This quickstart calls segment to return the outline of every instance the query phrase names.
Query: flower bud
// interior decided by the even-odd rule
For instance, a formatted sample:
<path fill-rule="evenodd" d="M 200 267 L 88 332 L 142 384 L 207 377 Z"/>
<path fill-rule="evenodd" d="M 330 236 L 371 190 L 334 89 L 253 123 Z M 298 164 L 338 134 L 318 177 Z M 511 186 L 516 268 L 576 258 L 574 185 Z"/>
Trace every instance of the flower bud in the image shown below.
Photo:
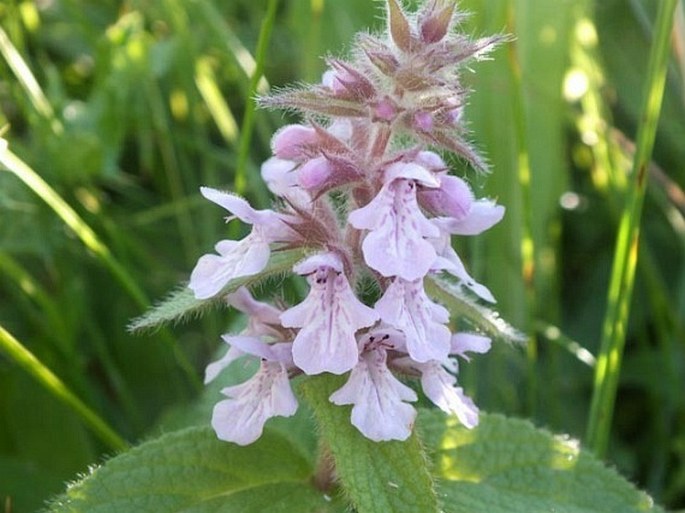
<path fill-rule="evenodd" d="M 321 189 L 332 174 L 332 168 L 328 160 L 324 157 L 318 157 L 308 161 L 298 169 L 298 181 L 301 187 L 310 191 Z"/>
<path fill-rule="evenodd" d="M 455 4 L 453 1 L 447 2 L 440 0 L 433 0 L 425 15 L 421 17 L 419 24 L 421 40 L 425 43 L 435 43 L 443 39 L 447 33 L 454 11 Z"/>
<path fill-rule="evenodd" d="M 318 140 L 315 128 L 294 124 L 285 126 L 276 132 L 272 139 L 271 144 L 272 150 L 275 156 L 281 159 L 288 160 L 301 160 L 305 155 L 305 148 L 316 144 Z"/>
<path fill-rule="evenodd" d="M 413 127 L 419 131 L 428 133 L 433 130 L 433 115 L 429 112 L 423 111 L 419 111 L 414 114 L 413 119 Z"/>
<path fill-rule="evenodd" d="M 336 96 L 358 99 L 367 99 L 375 96 L 375 87 L 367 78 L 358 71 L 341 61 L 337 60 L 332 60 L 328 62 L 332 69 L 324 73 L 322 80 L 323 85 L 332 89 Z"/>
<path fill-rule="evenodd" d="M 373 121 L 379 121 L 392 122 L 397 115 L 398 109 L 395 103 L 388 97 L 387 97 L 377 102 L 373 107 Z"/>

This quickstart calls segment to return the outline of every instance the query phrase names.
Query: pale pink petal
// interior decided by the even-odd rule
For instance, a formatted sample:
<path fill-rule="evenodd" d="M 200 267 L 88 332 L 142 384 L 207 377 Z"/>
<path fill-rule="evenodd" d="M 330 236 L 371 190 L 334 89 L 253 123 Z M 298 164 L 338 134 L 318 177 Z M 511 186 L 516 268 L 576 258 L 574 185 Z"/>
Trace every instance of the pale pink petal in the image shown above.
<path fill-rule="evenodd" d="M 336 118 L 327 129 L 328 132 L 336 138 L 342 141 L 349 141 L 352 136 L 353 128 L 352 124 L 350 120 L 345 118 Z"/>
<path fill-rule="evenodd" d="M 280 317 L 281 310 L 269 304 L 255 300 L 249 291 L 246 287 L 240 287 L 236 292 L 226 295 L 226 300 L 229 305 L 248 315 L 249 319 L 251 332 L 250 335 L 265 335 L 273 333 L 269 326 L 280 325 Z"/>
<path fill-rule="evenodd" d="M 352 424 L 365 436 L 373 441 L 404 440 L 410 436 L 416 415 L 415 409 L 404 401 L 417 401 L 416 393 L 396 379 L 388 369 L 386 363 L 386 351 L 376 350 L 363 354 L 359 362 L 352 371 L 346 384 L 330 396 L 330 401 L 338 405 L 353 404 L 351 415 Z"/>
<path fill-rule="evenodd" d="M 222 207 L 236 216 L 242 221 L 248 224 L 254 224 L 259 222 L 259 212 L 250 206 L 246 200 L 234 194 L 224 192 L 208 187 L 200 187 L 201 194 L 207 199 Z"/>
<path fill-rule="evenodd" d="M 431 360 L 445 360 L 449 354 L 451 333 L 445 324 L 449 319 L 449 312 L 443 307 L 431 301 L 425 293 L 422 280 L 408 282 L 397 277 L 374 307 L 384 322 L 402 331 L 406 338 L 407 351 L 413 359 L 419 362 L 425 362 Z"/>
<path fill-rule="evenodd" d="M 458 222 L 467 217 L 472 208 L 474 201 L 473 193 L 468 185 L 461 179 L 457 177 L 444 174 L 440 178 L 440 188 L 425 189 L 420 192 L 418 197 L 420 205 L 435 215 L 451 217 Z"/>
<path fill-rule="evenodd" d="M 462 424 L 466 427 L 470 429 L 478 425 L 479 417 L 478 418 L 479 410 L 470 398 L 465 395 L 462 388 L 456 386 L 456 378 L 442 367 L 439 362 L 430 362 L 421 366 L 422 374 L 421 381 L 423 390 L 426 395 L 434 404 L 447 413 L 456 415 Z"/>
<path fill-rule="evenodd" d="M 211 363 L 206 367 L 205 371 L 204 384 L 207 384 L 214 380 L 218 375 L 234 361 L 245 354 L 238 348 L 231 346 L 228 350 L 225 356 L 218 360 Z"/>
<path fill-rule="evenodd" d="M 324 184 L 330 179 L 333 169 L 329 161 L 324 157 L 316 157 L 305 162 L 297 171 L 298 184 L 305 190 L 312 191 L 323 188 Z"/>
<path fill-rule="evenodd" d="M 224 334 L 221 337 L 226 343 L 240 350 L 243 354 L 247 354 L 259 357 L 260 359 L 272 361 L 278 361 L 272 350 L 272 345 L 266 343 L 259 338 L 254 336 L 238 335 L 228 335 Z"/>
<path fill-rule="evenodd" d="M 309 375 L 324 372 L 340 374 L 349 371 L 358 361 L 358 348 L 354 333 L 361 328 L 371 326 L 378 318 L 376 312 L 359 301 L 355 296 L 344 274 L 338 272 L 332 267 L 323 264 L 307 278 L 311 287 L 307 298 L 301 303 L 282 313 L 280 317 L 283 326 L 300 328 L 293 343 L 293 359 L 296 365 Z M 310 262 L 326 261 L 327 257 L 318 255 L 309 259 L 298 266 L 299 271 L 309 270 Z"/>
<path fill-rule="evenodd" d="M 443 233 L 440 238 L 430 239 L 436 250 L 438 256 L 430 270 L 444 270 L 461 280 L 462 284 L 482 299 L 491 303 L 496 303 L 496 300 L 488 288 L 481 284 L 471 277 L 455 250 L 451 246 L 449 234 Z"/>
<path fill-rule="evenodd" d="M 414 180 L 426 187 L 439 187 L 440 183 L 439 179 L 436 174 L 430 171 L 425 167 L 414 162 L 396 162 L 387 167 L 384 174 L 384 182 L 387 184 L 395 180 L 400 178 L 408 180 Z"/>
<path fill-rule="evenodd" d="M 444 171 L 448 168 L 445 163 L 441 157 L 436 153 L 432 151 L 428 151 L 424 150 L 417 153 L 417 154 L 414 160 L 418 164 L 432 171 L 437 172 Z"/>
<path fill-rule="evenodd" d="M 301 275 L 308 275 L 314 273 L 321 267 L 327 267 L 339 273 L 343 271 L 343 263 L 339 256 L 331 252 L 327 252 L 325 253 L 318 253 L 307 258 L 293 267 L 293 271 Z"/>
<path fill-rule="evenodd" d="M 236 443 L 240 445 L 247 445 L 255 441 L 261 436 L 265 422 L 273 416 L 290 416 L 294 414 L 297 408 L 297 401 L 291 389 L 285 365 L 276 362 L 262 361 L 260 369 L 252 378 L 243 384 L 223 389 L 222 393 L 229 398 L 221 401 L 215 405 L 212 418 L 212 426 L 220 439 Z"/>
<path fill-rule="evenodd" d="M 461 235 L 477 235 L 497 224 L 503 217 L 505 212 L 505 208 L 489 200 L 479 200 L 472 203 L 469 213 L 461 219 L 443 218 L 439 220 L 444 230 L 452 234 Z"/>
<path fill-rule="evenodd" d="M 244 199 L 234 194 L 227 193 L 207 187 L 201 187 L 200 189 L 203 196 L 211 201 L 224 208 L 233 214 L 239 219 L 245 223 L 254 225 L 253 234 L 256 230 L 260 233 L 260 237 L 264 238 L 270 242 L 283 242 L 293 240 L 294 232 L 284 222 L 284 220 L 292 221 L 291 217 L 279 214 L 271 210 L 257 210 L 251 207 L 249 203 Z"/>
<path fill-rule="evenodd" d="M 393 207 L 395 192 L 387 183 L 379 192 L 374 199 L 369 202 L 368 204 L 349 213 L 348 218 L 349 224 L 360 230 L 365 229 L 374 230 L 381 226 L 387 219 Z"/>
<path fill-rule="evenodd" d="M 357 229 L 365 228 L 371 230 L 362 243 L 362 251 L 367 265 L 385 276 L 399 276 L 409 281 L 425 276 L 436 258 L 436 253 L 431 243 L 423 237 L 437 237 L 440 233 L 439 229 L 428 220 L 419 209 L 416 199 L 416 185 L 414 181 L 400 178 L 383 187 L 375 199 L 366 206 L 350 213 L 348 220 Z M 423 167 L 413 166 L 428 173 Z M 400 169 L 406 170 L 407 164 Z"/>
<path fill-rule="evenodd" d="M 283 352 L 284 349 L 289 352 L 291 344 L 267 344 L 257 337 L 253 336 L 240 335 L 234 336 L 225 334 L 221 337 L 223 341 L 230 346 L 229 349 L 224 357 L 208 365 L 205 371 L 205 378 L 204 383 L 206 384 L 214 380 L 222 370 L 226 368 L 234 361 L 242 356 L 248 355 L 255 356 L 265 360 L 276 361 L 283 363 L 288 364 L 289 358 L 288 354 Z M 287 346 L 286 348 L 278 347 L 280 346 Z"/>
<path fill-rule="evenodd" d="M 381 325 L 372 329 L 360 336 L 358 345 L 359 345 L 361 352 L 377 349 L 392 350 L 406 352 L 406 342 L 404 334 L 400 331 L 381 322 Z"/>
<path fill-rule="evenodd" d="M 481 354 L 488 352 L 490 350 L 492 341 L 489 337 L 470 333 L 457 333 L 452 336 L 450 353 L 460 356 L 469 361 L 468 356 L 464 353 L 471 352 Z"/>
<path fill-rule="evenodd" d="M 282 197 L 292 192 L 297 186 L 297 174 L 294 170 L 297 164 L 293 161 L 280 159 L 276 157 L 272 157 L 264 162 L 261 167 L 261 174 L 270 191 L 276 195 Z"/>
<path fill-rule="evenodd" d="M 191 274 L 189 286 L 193 291 L 197 299 L 206 299 L 216 295 L 232 280 L 239 277 L 257 274 L 265 268 L 269 260 L 270 250 L 268 243 L 255 232 L 240 241 L 223 240 L 218 243 L 215 248 L 220 255 L 207 254 L 201 257 L 193 270 Z"/>

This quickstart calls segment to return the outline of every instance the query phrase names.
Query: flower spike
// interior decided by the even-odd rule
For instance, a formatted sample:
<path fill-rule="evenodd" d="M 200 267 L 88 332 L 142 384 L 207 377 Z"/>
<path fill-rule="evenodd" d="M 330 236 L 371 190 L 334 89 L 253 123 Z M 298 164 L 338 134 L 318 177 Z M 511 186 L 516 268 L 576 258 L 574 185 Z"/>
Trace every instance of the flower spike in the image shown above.
<path fill-rule="evenodd" d="M 265 303 L 255 300 L 245 287 L 225 297 L 227 303 L 249 317 L 244 331 L 221 336 L 229 348 L 223 357 L 207 366 L 205 380 L 209 383 L 239 358 L 259 357 L 260 368 L 247 382 L 222 390 L 224 397 L 214 408 L 212 424 L 219 438 L 243 445 L 256 441 L 270 417 L 292 415 L 298 407 L 288 379 L 296 375 L 347 374 L 345 384 L 328 397 L 332 405 L 351 405 L 350 423 L 371 441 L 406 440 L 411 434 L 416 416 L 417 393 L 401 380 L 417 379 L 427 399 L 470 429 L 478 424 L 479 409 L 458 384 L 458 358 L 468 361 L 470 355 L 488 352 L 492 340 L 479 334 L 451 331 L 461 320 L 432 298 L 423 283 L 438 273 L 449 273 L 481 301 L 496 302 L 490 290 L 471 276 L 452 244 L 453 236 L 476 236 L 501 221 L 505 209 L 488 198 L 477 198 L 465 178 L 454 176 L 439 151 L 456 154 L 477 170 L 486 171 L 486 160 L 467 142 L 463 118 L 468 92 L 461 84 L 459 66 L 484 56 L 507 37 L 495 36 L 472 40 L 455 30 L 460 17 L 454 0 L 424 0 L 417 13 L 408 13 L 400 0 L 386 0 L 386 31 L 382 34 L 358 34 L 348 58 L 327 57 L 328 68 L 320 83 L 284 90 L 259 100 L 262 106 L 295 110 L 303 115 L 303 122 L 278 129 L 271 141 L 272 156 L 261 165 L 261 176 L 278 201 L 273 209 L 258 210 L 234 194 L 203 187 L 202 195 L 253 228 L 242 240 L 219 240 L 215 252 L 200 257 L 188 284 L 198 300 L 217 297 L 233 279 L 254 276 L 256 281 L 276 249 L 300 250 L 306 257 L 291 270 L 310 285 L 305 298 L 297 304 Z"/>

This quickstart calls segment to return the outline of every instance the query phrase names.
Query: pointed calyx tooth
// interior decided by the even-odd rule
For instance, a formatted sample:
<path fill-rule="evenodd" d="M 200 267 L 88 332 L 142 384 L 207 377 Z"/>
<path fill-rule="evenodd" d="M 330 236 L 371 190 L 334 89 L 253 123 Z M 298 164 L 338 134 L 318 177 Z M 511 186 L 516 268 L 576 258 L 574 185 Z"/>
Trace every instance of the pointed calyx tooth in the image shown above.
<path fill-rule="evenodd" d="M 367 106 L 355 100 L 350 100 L 336 97 L 329 89 L 321 87 L 315 87 L 310 89 L 294 90 L 287 90 L 259 98 L 258 102 L 261 107 L 275 109 L 291 109 L 299 111 L 307 115 L 318 114 L 331 117 L 367 117 Z"/>
<path fill-rule="evenodd" d="M 443 39 L 448 32 L 450 23 L 454 14 L 455 4 L 454 0 L 433 0 L 429 7 L 420 20 L 420 35 L 423 42 L 428 44 L 437 42 Z"/>
<path fill-rule="evenodd" d="M 329 59 L 328 62 L 333 71 L 333 89 L 336 94 L 341 87 L 343 91 L 343 97 L 348 96 L 353 99 L 367 99 L 376 96 L 376 89 L 371 81 L 366 78 L 362 73 L 349 64 L 337 59 Z"/>
<path fill-rule="evenodd" d="M 408 21 L 397 0 L 388 0 L 388 18 L 390 33 L 392 39 L 398 48 L 405 52 L 410 52 L 412 45 L 412 36 L 409 21 Z"/>
<path fill-rule="evenodd" d="M 357 44 L 363 51 L 372 64 L 378 68 L 382 73 L 388 76 L 392 76 L 400 65 L 391 48 L 375 37 L 368 34 L 359 34 L 357 37 Z"/>

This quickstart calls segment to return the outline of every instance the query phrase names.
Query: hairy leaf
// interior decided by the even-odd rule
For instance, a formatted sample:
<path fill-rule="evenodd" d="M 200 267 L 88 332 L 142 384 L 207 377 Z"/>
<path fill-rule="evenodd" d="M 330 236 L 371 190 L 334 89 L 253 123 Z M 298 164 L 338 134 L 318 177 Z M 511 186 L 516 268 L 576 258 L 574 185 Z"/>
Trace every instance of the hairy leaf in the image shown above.
<path fill-rule="evenodd" d="M 350 422 L 350 407 L 335 406 L 328 401 L 329 396 L 343 384 L 344 380 L 341 376 L 326 375 L 311 377 L 302 383 L 301 391 L 312 408 L 318 421 L 324 446 L 328 446 L 335 461 L 336 473 L 358 513 L 437 513 L 438 507 L 433 485 L 419 441 L 415 433 L 406 442 L 374 442 L 364 437 Z"/>
<path fill-rule="evenodd" d="M 66 494 L 55 501 L 51 509 L 52 513 L 118 513 L 126 511 L 140 513 L 190 512 L 197 513 L 259 513 L 263 512 L 308 513 L 333 511 L 329 508 L 329 499 L 309 484 L 313 470 L 307 460 L 282 436 L 267 429 L 261 439 L 253 445 L 243 447 L 219 441 L 209 427 L 203 428 L 191 428 L 166 435 L 146 443 L 109 461 L 76 484 L 70 486 Z"/>
<path fill-rule="evenodd" d="M 428 278 L 425 282 L 428 293 L 443 303 L 453 315 L 461 318 L 494 339 L 502 339 L 508 342 L 520 344 L 526 342 L 526 336 L 501 318 L 497 312 L 480 304 L 465 292 L 458 285 L 444 277 L 433 276 Z"/>
<path fill-rule="evenodd" d="M 421 412 L 419 424 L 435 466 L 434 472 L 439 479 L 438 489 L 445 513 L 533 513 L 542 512 L 573 513 L 596 513 L 613 512 L 630 513 L 647 512 L 658 513 L 662 511 L 646 493 L 640 491 L 589 453 L 579 448 L 579 443 L 567 437 L 555 436 L 544 430 L 535 428 L 530 422 L 493 415 L 482 414 L 480 425 L 471 431 L 465 428 L 454 419 L 434 410 Z"/>

